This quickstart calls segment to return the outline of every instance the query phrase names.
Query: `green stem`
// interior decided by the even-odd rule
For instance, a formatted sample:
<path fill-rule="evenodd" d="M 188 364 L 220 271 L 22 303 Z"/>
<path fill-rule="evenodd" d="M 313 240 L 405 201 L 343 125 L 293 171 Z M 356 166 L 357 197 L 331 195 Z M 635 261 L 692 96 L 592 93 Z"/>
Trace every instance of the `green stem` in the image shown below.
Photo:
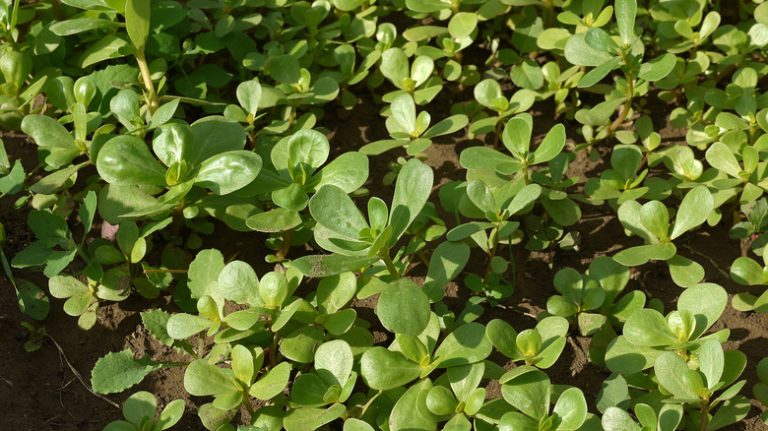
<path fill-rule="evenodd" d="M 702 402 L 700 415 L 701 413 L 700 424 L 700 431 L 705 431 L 707 430 L 708 420 L 709 402 L 710 401 L 706 400 Z"/>
<path fill-rule="evenodd" d="M 151 76 L 151 73 L 143 51 L 138 51 L 135 55 L 140 71 L 143 83 L 148 95 L 148 104 L 149 112 L 152 113 L 159 107 L 159 102 Z"/>
<path fill-rule="evenodd" d="M 626 94 L 626 98 L 621 111 L 619 115 L 616 119 L 608 128 L 606 137 L 612 136 L 619 127 L 623 124 L 627 117 L 631 109 L 633 100 L 634 92 L 634 79 L 633 75 L 630 70 L 626 75 L 627 87 Z"/>
<path fill-rule="evenodd" d="M 491 231 L 491 239 L 490 237 L 491 245 L 488 258 L 486 266 L 483 280 L 487 283 L 489 277 L 492 270 L 492 262 L 497 252 L 498 246 L 498 224 L 495 229 Z"/>
<path fill-rule="evenodd" d="M 286 258 L 290 249 L 293 238 L 294 229 L 290 229 L 287 231 L 283 232 L 282 237 L 282 243 L 279 249 L 276 254 L 277 258 L 281 261 Z"/>
<path fill-rule="evenodd" d="M 384 262 L 388 270 L 392 276 L 396 278 L 400 278 L 400 275 L 395 266 L 394 263 L 389 255 L 389 250 L 382 250 L 379 254 L 379 256 Z"/>
<path fill-rule="evenodd" d="M 175 99 L 179 99 L 182 103 L 198 106 L 226 106 L 226 103 L 218 102 L 212 102 L 200 99 L 188 97 L 172 95 L 161 95 L 163 96 L 158 96 L 158 100 L 164 103 L 169 102 Z"/>

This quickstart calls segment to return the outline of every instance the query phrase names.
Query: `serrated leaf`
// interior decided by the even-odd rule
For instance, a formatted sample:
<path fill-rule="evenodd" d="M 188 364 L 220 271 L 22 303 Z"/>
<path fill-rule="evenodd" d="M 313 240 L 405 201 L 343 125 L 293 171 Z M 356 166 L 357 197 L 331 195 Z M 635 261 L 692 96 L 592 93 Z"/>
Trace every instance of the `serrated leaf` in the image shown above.
<path fill-rule="evenodd" d="M 105 394 L 115 393 L 123 391 L 141 382 L 147 375 L 156 370 L 162 368 L 162 364 L 155 363 L 147 359 L 136 359 L 130 349 L 127 349 L 119 352 L 112 352 L 101 358 L 97 361 L 92 371 L 91 378 L 91 383 L 94 391 L 98 393 Z"/>

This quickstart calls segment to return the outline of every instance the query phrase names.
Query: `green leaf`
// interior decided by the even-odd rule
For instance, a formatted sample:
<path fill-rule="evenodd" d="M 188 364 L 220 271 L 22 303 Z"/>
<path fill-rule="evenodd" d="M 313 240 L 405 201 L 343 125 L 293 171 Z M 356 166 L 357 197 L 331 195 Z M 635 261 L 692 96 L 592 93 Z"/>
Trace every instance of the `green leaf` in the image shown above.
<path fill-rule="evenodd" d="M 666 53 L 654 59 L 641 65 L 638 77 L 645 80 L 653 82 L 658 81 L 666 77 L 671 73 L 675 66 L 677 58 L 671 53 Z"/>
<path fill-rule="evenodd" d="M 619 336 L 610 343 L 605 355 L 605 361 L 606 365 L 610 371 L 628 375 L 639 372 L 652 366 L 662 350 L 651 347 L 647 347 L 636 345 L 631 343 L 623 336 Z"/>
<path fill-rule="evenodd" d="M 476 27 L 479 19 L 475 13 L 465 12 L 459 12 L 452 16 L 448 24 L 448 30 L 451 36 L 456 39 L 459 39 L 467 37 L 473 32 Z"/>
<path fill-rule="evenodd" d="M 167 323 L 171 315 L 163 310 L 157 309 L 146 311 L 140 313 L 143 326 L 147 329 L 151 336 L 158 341 L 167 346 L 174 346 L 174 341 L 167 331 Z"/>
<path fill-rule="evenodd" d="M 188 148 L 188 153 L 185 158 L 190 163 L 197 165 L 209 158 L 217 154 L 229 151 L 241 150 L 245 147 L 246 139 L 246 133 L 244 128 L 237 122 L 224 120 L 216 117 L 206 117 L 197 121 L 190 126 L 191 142 Z"/>
<path fill-rule="evenodd" d="M 282 362 L 271 369 L 250 387 L 249 394 L 254 397 L 264 401 L 270 400 L 284 391 L 287 386 L 290 379 L 291 365 L 289 362 Z"/>
<path fill-rule="evenodd" d="M 675 239 L 684 233 L 700 225 L 706 221 L 714 207 L 714 199 L 712 195 L 705 186 L 698 186 L 689 191 L 683 199 L 678 209 L 673 230 L 671 234 L 671 239 Z"/>
<path fill-rule="evenodd" d="M 213 324 L 210 320 L 196 315 L 181 313 L 177 314 L 173 314 L 169 319 L 167 323 L 167 332 L 170 337 L 176 340 L 181 340 L 186 339 L 198 333 L 208 329 Z"/>
<path fill-rule="evenodd" d="M 125 13 L 126 29 L 130 39 L 138 53 L 143 53 L 147 39 L 149 35 L 150 19 L 150 0 L 126 0 Z"/>
<path fill-rule="evenodd" d="M 256 290 L 259 284 L 258 278 L 252 267 L 246 263 L 241 261 L 236 260 L 228 263 L 222 268 L 218 276 L 216 286 L 216 291 L 221 294 L 224 298 L 239 304 L 249 304 L 254 305 L 258 304 L 257 294 Z"/>
<path fill-rule="evenodd" d="M 165 186 L 165 170 L 150 152 L 146 144 L 139 138 L 127 135 L 123 135 L 111 139 L 99 150 L 96 166 L 100 176 L 108 183 L 118 185 L 146 185 Z"/>
<path fill-rule="evenodd" d="M 618 29 L 622 43 L 626 46 L 630 45 L 635 37 L 634 29 L 636 13 L 637 13 L 637 0 L 615 0 L 614 12 Z"/>
<path fill-rule="evenodd" d="M 578 88 L 588 88 L 597 84 L 606 76 L 621 65 L 622 61 L 621 57 L 614 57 L 599 65 L 590 71 L 581 78 L 578 83 Z"/>
<path fill-rule="evenodd" d="M 21 312 L 32 319 L 42 321 L 47 317 L 50 309 L 50 303 L 49 299 L 39 287 L 33 283 L 26 281 L 20 281 L 18 285 L 18 302 Z"/>
<path fill-rule="evenodd" d="M 162 368 L 162 364 L 158 364 L 146 359 L 135 359 L 130 348 L 119 352 L 112 352 L 101 358 L 97 361 L 92 371 L 91 378 L 91 383 L 94 391 L 101 394 L 107 394 L 121 392 L 141 382 L 147 375 L 156 370 Z"/>
<path fill-rule="evenodd" d="M 490 79 L 484 79 L 474 86 L 473 93 L 474 97 L 482 106 L 497 111 L 503 111 L 507 109 L 509 101 L 504 96 L 500 85 L 496 80 Z"/>
<path fill-rule="evenodd" d="M 280 232 L 289 230 L 299 226 L 302 222 L 301 216 L 295 211 L 283 208 L 275 208 L 268 211 L 255 214 L 247 218 L 245 222 L 248 228 L 260 232 Z"/>
<path fill-rule="evenodd" d="M 688 288 L 682 292 L 678 300 L 678 310 L 691 312 L 696 318 L 696 329 L 691 336 L 691 339 L 697 338 L 713 325 L 724 311 L 728 301 L 728 295 L 724 288 L 714 283 L 704 283 Z"/>
<path fill-rule="evenodd" d="M 50 117 L 32 114 L 24 117 L 21 124 L 21 130 L 32 138 L 45 156 L 45 163 L 54 168 L 60 168 L 67 164 L 80 154 L 81 151 L 76 144 L 74 139 L 63 125 Z"/>
<path fill-rule="evenodd" d="M 83 199 L 83 201 L 79 208 L 78 212 L 83 228 L 84 236 L 86 236 L 91 229 L 96 214 L 97 206 L 97 201 L 96 192 L 90 190 Z"/>
<path fill-rule="evenodd" d="M 562 419 L 556 430 L 560 431 L 575 431 L 580 430 L 587 418 L 587 404 L 584 395 L 580 389 L 576 388 L 567 388 L 560 396 L 556 402 L 552 412 Z"/>
<path fill-rule="evenodd" d="M 699 394 L 703 388 L 700 387 L 701 381 L 693 377 L 697 371 L 689 369 L 685 361 L 673 352 L 664 352 L 658 357 L 654 366 L 655 373 L 660 385 L 670 392 L 676 398 L 686 400 L 699 400 Z"/>
<path fill-rule="evenodd" d="M 195 180 L 196 184 L 211 189 L 215 194 L 224 195 L 240 189 L 251 183 L 256 177 L 261 169 L 262 162 L 260 157 L 256 153 L 245 150 L 240 150 L 221 153 L 205 160 L 201 165 Z"/>
<path fill-rule="evenodd" d="M 418 378 L 421 372 L 421 367 L 417 364 L 409 360 L 401 353 L 388 350 L 386 348 L 377 346 L 369 349 L 364 353 L 360 359 L 360 372 L 367 386 L 373 389 L 382 391 L 400 387 Z"/>
<path fill-rule="evenodd" d="M 548 162 L 558 155 L 562 150 L 565 144 L 566 137 L 565 128 L 562 124 L 556 124 L 548 132 L 539 146 L 534 152 L 531 158 L 531 163 L 536 164 Z"/>
<path fill-rule="evenodd" d="M 392 409 L 389 420 L 389 431 L 434 431 L 437 427 L 438 417 L 431 413 L 427 407 L 426 400 L 432 385 L 430 381 L 425 379 L 410 387 L 397 401 Z"/>
<path fill-rule="evenodd" d="M 185 407 L 184 399 L 177 399 L 168 403 L 162 411 L 157 421 L 157 425 L 160 430 L 164 430 L 169 429 L 177 423 L 178 423 L 184 413 Z"/>
<path fill-rule="evenodd" d="M 323 370 L 327 371 L 335 377 L 336 382 L 331 382 L 331 384 L 337 384 L 343 387 L 349 379 L 354 365 L 354 360 L 351 348 L 347 342 L 343 340 L 332 340 L 320 345 L 315 352 L 314 368 L 317 370 Z"/>
<path fill-rule="evenodd" d="M 467 116 L 462 114 L 457 114 L 444 119 L 440 121 L 425 131 L 422 135 L 423 138 L 431 139 L 432 138 L 445 135 L 453 134 L 467 126 L 469 120 Z"/>
<path fill-rule="evenodd" d="M 95 64 L 108 60 L 123 57 L 130 54 L 132 49 L 128 41 L 114 34 L 109 34 L 99 39 L 95 42 L 89 45 L 79 58 L 79 67 L 86 68 Z"/>
<path fill-rule="evenodd" d="M 694 261 L 679 255 L 675 255 L 675 256 L 667 261 L 667 262 L 672 280 L 679 286 L 684 288 L 694 286 L 703 280 L 705 275 L 705 270 L 701 265 Z"/>
<path fill-rule="evenodd" d="M 294 409 L 287 414 L 283 421 L 283 425 L 286 431 L 314 431 L 342 416 L 347 408 L 342 404 L 335 404 L 327 409 L 313 408 L 305 407 Z"/>
<path fill-rule="evenodd" d="M 582 66 L 588 66 L 597 67 L 611 60 L 614 56 L 607 52 L 592 48 L 585 40 L 585 33 L 577 33 L 569 38 L 565 46 L 564 52 L 566 60 L 572 64 Z"/>
<path fill-rule="evenodd" d="M 349 418 L 344 422 L 343 431 L 375 431 L 373 427 L 367 423 L 359 419 Z"/>
<path fill-rule="evenodd" d="M 676 253 L 676 247 L 671 243 L 661 243 L 632 247 L 621 251 L 613 256 L 615 261 L 627 267 L 640 266 L 645 264 L 650 260 L 661 260 L 665 261 L 671 259 Z"/>
<path fill-rule="evenodd" d="M 309 255 L 296 259 L 291 262 L 291 266 L 295 268 L 303 274 L 309 277 L 318 278 L 326 277 L 350 271 L 360 271 L 366 268 L 375 262 L 379 260 L 379 257 L 355 256 L 346 256 L 331 254 L 333 255 Z"/>
<path fill-rule="evenodd" d="M 551 387 L 549 377 L 543 372 L 532 367 L 528 368 L 519 367 L 506 374 L 512 378 L 502 378 L 503 383 L 501 389 L 502 396 L 504 400 L 527 416 L 537 421 L 544 418 L 548 415 L 551 393 Z"/>
<path fill-rule="evenodd" d="M 733 263 L 730 269 L 730 275 L 733 280 L 742 285 L 757 285 L 768 284 L 768 277 L 764 268 L 754 260 L 748 257 L 738 257 Z"/>
<path fill-rule="evenodd" d="M 479 323 L 471 322 L 458 327 L 446 337 L 435 351 L 433 357 L 438 367 L 450 367 L 475 363 L 483 360 L 491 354 L 493 347 L 489 340 L 485 335 L 485 327 Z"/>
<path fill-rule="evenodd" d="M 342 189 L 333 185 L 328 185 L 321 188 L 309 201 L 309 209 L 312 216 L 318 223 L 324 226 L 334 233 L 345 239 L 358 239 L 361 231 L 369 226 L 364 217 L 352 200 Z"/>
<path fill-rule="evenodd" d="M 707 150 L 705 154 L 706 160 L 710 165 L 734 178 L 739 178 L 742 169 L 736 157 L 728 146 L 720 142 L 714 142 Z"/>
<path fill-rule="evenodd" d="M 616 407 L 608 407 L 602 417 L 601 424 L 605 431 L 642 431 L 641 427 L 635 422 L 629 414 L 620 408 Z"/>
<path fill-rule="evenodd" d="M 192 298 L 197 299 L 217 291 L 217 283 L 219 275 L 225 265 L 223 255 L 218 250 L 212 249 L 207 249 L 199 252 L 189 267 L 188 274 L 188 286 L 190 290 Z"/>
<path fill-rule="evenodd" d="M 641 309 L 632 314 L 624 324 L 623 333 L 627 340 L 631 343 L 640 346 L 652 346 L 650 347 L 672 345 L 678 342 L 677 338 L 670 330 L 666 319 L 658 311 L 650 309 Z"/>
<path fill-rule="evenodd" d="M 50 25 L 49 30 L 54 34 L 58 36 L 69 36 L 94 30 L 105 29 L 110 29 L 118 27 L 118 23 L 112 20 L 88 18 L 75 18 L 57 22 Z"/>
<path fill-rule="evenodd" d="M 524 113 L 516 116 L 508 121 L 503 130 L 502 139 L 504 145 L 517 159 L 524 160 L 528 158 L 532 128 L 532 119 L 529 114 Z M 551 145 L 555 148 L 558 143 L 553 139 Z"/>
<path fill-rule="evenodd" d="M 426 277 L 423 288 L 432 301 L 438 301 L 442 299 L 444 295 L 443 287 L 449 282 L 458 276 L 469 261 L 470 253 L 470 248 L 466 243 L 460 242 L 450 242 L 446 241 L 437 246 L 431 255 Z"/>
<path fill-rule="evenodd" d="M 162 105 L 158 108 L 152 114 L 150 123 L 148 126 L 149 129 L 157 128 L 158 127 L 169 122 L 173 117 L 178 108 L 180 102 L 180 98 L 176 98 Z"/>
<path fill-rule="evenodd" d="M 657 238 L 664 240 L 668 238 L 669 226 L 669 213 L 665 205 L 659 201 L 649 201 L 640 207 L 640 220 L 644 228 L 651 233 Z"/>
<path fill-rule="evenodd" d="M 393 229 L 390 244 L 395 244 L 419 214 L 429 198 L 433 184 L 434 174 L 431 168 L 414 157 L 402 167 L 396 181 L 389 220 Z"/>
<path fill-rule="evenodd" d="M 147 419 L 154 419 L 157 407 L 157 401 L 155 397 L 152 393 L 144 391 L 140 391 L 131 395 L 123 404 L 123 416 L 130 422 L 136 424 L 141 423 Z"/>
<path fill-rule="evenodd" d="M 215 396 L 224 395 L 234 392 L 239 392 L 239 388 L 233 380 L 220 368 L 211 364 L 204 360 L 199 359 L 193 361 L 187 366 L 184 376 L 184 388 L 190 395 L 197 396 Z"/>
<path fill-rule="evenodd" d="M 712 391 L 720 381 L 723 374 L 725 363 L 723 348 L 718 340 L 709 339 L 702 344 L 697 351 L 698 355 L 699 369 L 705 377 L 708 389 Z"/>
<path fill-rule="evenodd" d="M 364 154 L 357 152 L 347 152 L 338 156 L 325 166 L 313 177 L 312 182 L 317 181 L 316 190 L 321 188 L 325 185 L 333 185 L 348 193 L 352 193 L 359 188 L 367 181 L 369 173 L 369 167 L 368 158 Z"/>
<path fill-rule="evenodd" d="M 262 88 L 257 78 L 249 81 L 245 81 L 239 84 L 236 90 L 236 96 L 239 103 L 246 111 L 248 113 L 255 116 L 258 110 L 262 97 Z"/>
<path fill-rule="evenodd" d="M 391 119 L 397 124 L 397 129 L 389 131 L 391 132 L 395 131 L 407 134 L 410 137 L 414 137 L 417 127 L 417 115 L 415 102 L 409 93 L 405 93 L 398 96 L 392 101 L 390 106 L 391 114 Z"/>
<path fill-rule="evenodd" d="M 417 336 L 426 328 L 430 318 L 430 312 L 429 299 L 422 289 L 408 279 L 402 279 L 388 285 L 380 295 L 375 311 L 377 316 L 385 328 L 393 333 Z"/>
<path fill-rule="evenodd" d="M 390 48 L 382 53 L 380 70 L 383 76 L 390 80 L 396 87 L 403 89 L 404 80 L 409 77 L 409 64 L 408 59 L 404 51 L 399 48 Z"/>

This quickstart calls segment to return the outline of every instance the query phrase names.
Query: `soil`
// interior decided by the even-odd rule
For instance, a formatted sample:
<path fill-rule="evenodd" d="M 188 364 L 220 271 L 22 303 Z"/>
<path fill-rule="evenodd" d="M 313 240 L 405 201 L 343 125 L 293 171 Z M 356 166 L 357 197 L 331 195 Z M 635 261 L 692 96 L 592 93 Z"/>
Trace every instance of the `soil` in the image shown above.
<path fill-rule="evenodd" d="M 6 279 L 0 277 L 0 404 L 5 410 L 0 420 L 3 430 L 100 430 L 109 422 L 122 416 L 117 408 L 88 391 L 90 371 L 97 359 L 110 352 L 130 348 L 138 357 L 153 352 L 167 353 L 140 328 L 139 311 L 154 306 L 174 309 L 168 297 L 152 303 L 136 298 L 102 307 L 95 327 L 86 333 L 77 327 L 76 320 L 62 312 L 62 300 L 51 299 L 51 315 L 42 323 L 49 336 L 39 350 L 27 354 L 23 348 L 30 335 L 19 325 L 24 319 L 18 308 L 12 287 Z M 594 257 L 610 254 L 637 241 L 626 237 L 611 208 L 583 206 L 583 219 L 570 230 L 580 233 L 581 242 L 576 250 L 547 253 L 519 253 L 517 260 L 520 269 L 515 293 L 499 307 L 487 310 L 481 321 L 504 318 L 519 330 L 534 327 L 536 315 L 546 308 L 546 300 L 554 292 L 552 279 L 557 270 L 569 266 L 583 272 Z M 686 235 L 680 248 L 682 254 L 694 259 L 705 267 L 708 281 L 723 285 L 731 294 L 744 289 L 730 280 L 727 271 L 732 261 L 740 255 L 740 243 L 729 238 L 726 227 L 700 229 L 695 235 Z M 341 109 L 329 110 L 321 123 L 330 129 L 336 154 L 387 137 L 374 103 L 364 98 L 351 114 Z M 736 312 L 729 305 L 715 329 L 728 327 L 732 334 L 726 348 L 739 348 L 749 359 L 743 378 L 748 379 L 743 394 L 751 398 L 751 387 L 757 382 L 754 367 L 764 356 L 768 331 L 768 315 Z M 608 372 L 591 364 L 587 356 L 589 338 L 570 335 L 564 352 L 555 366 L 547 371 L 554 383 L 579 386 L 587 396 L 591 411 L 596 412 L 595 399 Z M 161 405 L 178 398 L 185 399 L 188 412 L 174 430 L 201 430 L 195 412 L 200 400 L 190 399 L 183 389 L 183 369 L 172 369 L 153 374 L 137 388 L 157 394 Z M 271 270 L 264 260 L 263 236 L 229 231 L 217 225 L 217 235 L 205 239 L 205 247 L 218 247 L 228 259 L 236 257 L 253 265 L 261 272 Z M 647 264 L 634 273 L 628 289 L 641 289 L 650 297 L 659 297 L 667 307 L 672 307 L 681 290 L 671 282 L 664 265 Z M 463 174 L 458 165 L 458 153 L 471 142 L 438 140 L 426 152 L 426 162 L 436 170 L 436 187 L 450 179 L 460 179 Z M 0 220 L 9 232 L 5 250 L 10 259 L 33 239 L 25 224 L 27 211 L 14 209 L 12 199 L 0 200 Z M 372 159 L 369 189 L 376 196 L 391 196 L 392 186 L 382 186 L 381 180 L 402 151 L 397 150 Z M 35 146 L 22 137 L 5 135 L 4 140 L 12 160 L 20 158 L 28 171 L 36 165 Z M 604 168 L 602 162 L 581 157 L 572 164 L 569 174 L 583 179 Z M 755 431 L 768 429 L 759 419 L 762 407 L 755 403 L 747 420 L 727 429 Z M 467 291 L 454 284 L 449 293 L 451 305 L 461 311 Z M 355 304 L 362 316 L 376 322 L 371 309 L 375 306 L 375 297 Z M 46 279 L 31 272 L 15 271 L 17 278 L 25 278 L 45 289 Z M 474 254 L 469 266 L 481 268 L 485 265 L 482 254 Z M 665 142 L 675 142 L 677 130 L 664 130 Z M 121 403 L 131 390 L 123 394 L 107 396 L 113 402 Z M 498 392 L 498 383 L 490 382 L 489 392 Z M 385 335 L 376 331 L 377 341 L 383 341 Z M 537 126 L 547 119 L 537 118 L 534 122 Z M 302 253 L 297 248 L 290 253 Z"/>

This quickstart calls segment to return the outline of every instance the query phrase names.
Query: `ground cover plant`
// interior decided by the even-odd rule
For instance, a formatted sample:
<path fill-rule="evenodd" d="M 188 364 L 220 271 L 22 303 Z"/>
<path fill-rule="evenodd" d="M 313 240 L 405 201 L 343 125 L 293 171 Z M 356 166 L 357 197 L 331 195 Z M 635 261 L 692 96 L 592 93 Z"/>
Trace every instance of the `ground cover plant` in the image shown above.
<path fill-rule="evenodd" d="M 768 196 L 767 3 L 694 0 L 83 0 L 34 1 L 0 0 L 0 327 L 0 397 L 6 429 L 289 431 L 321 430 L 696 431 L 768 429 Z"/>

